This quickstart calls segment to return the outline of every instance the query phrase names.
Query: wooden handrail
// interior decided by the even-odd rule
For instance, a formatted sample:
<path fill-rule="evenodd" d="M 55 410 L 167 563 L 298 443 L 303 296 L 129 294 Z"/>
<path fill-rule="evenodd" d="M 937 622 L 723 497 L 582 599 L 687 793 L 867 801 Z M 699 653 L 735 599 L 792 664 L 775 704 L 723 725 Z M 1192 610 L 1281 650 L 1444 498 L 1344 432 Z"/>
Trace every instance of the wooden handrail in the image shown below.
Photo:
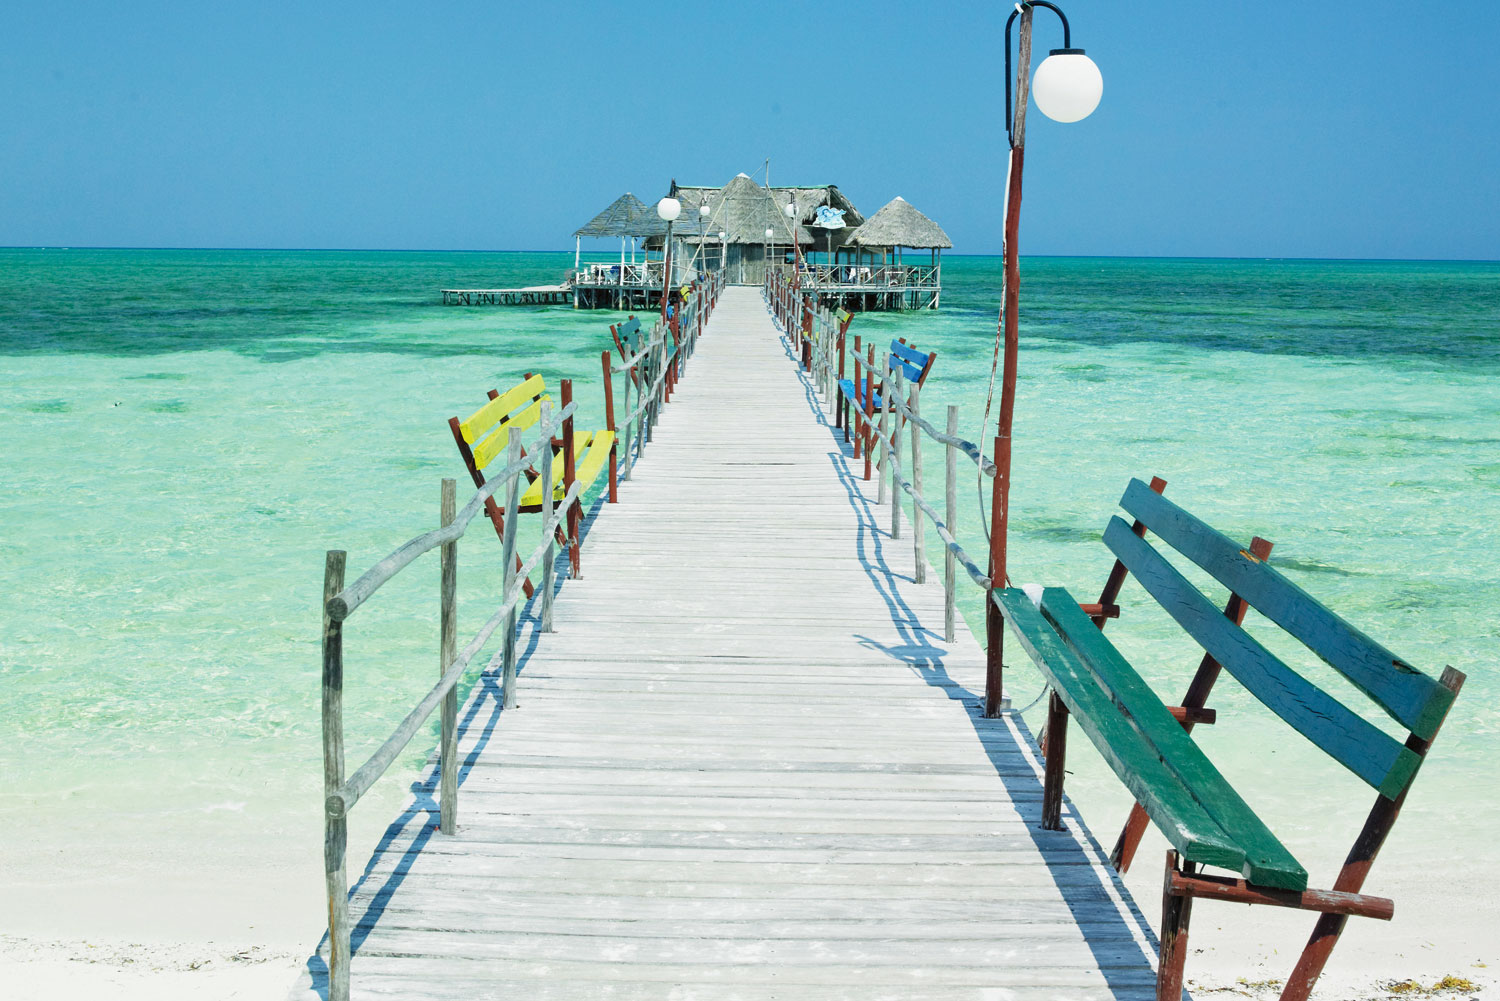
<path fill-rule="evenodd" d="M 463 536 L 470 522 L 483 507 L 485 501 L 514 478 L 533 466 L 538 452 L 549 446 L 552 432 L 576 411 L 576 403 L 562 409 L 549 425 L 539 427 L 537 438 L 531 443 L 531 454 L 527 459 L 509 464 L 479 489 L 450 524 L 413 538 L 374 565 L 351 585 L 341 591 L 327 602 L 326 609 L 330 618 L 337 622 L 345 620 L 382 586 L 418 557 L 446 543 L 455 541 Z"/>

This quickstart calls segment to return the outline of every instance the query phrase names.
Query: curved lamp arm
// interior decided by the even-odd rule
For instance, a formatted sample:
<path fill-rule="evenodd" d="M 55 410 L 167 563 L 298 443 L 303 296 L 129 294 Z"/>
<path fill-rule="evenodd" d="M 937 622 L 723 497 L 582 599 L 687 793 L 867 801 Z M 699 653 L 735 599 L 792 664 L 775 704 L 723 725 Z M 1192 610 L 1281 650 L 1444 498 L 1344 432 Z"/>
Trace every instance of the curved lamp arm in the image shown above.
<path fill-rule="evenodd" d="M 1047 0 L 1024 0 L 1017 4 L 1007 20 L 1005 28 L 1005 124 L 1009 146 L 1014 147 L 1013 118 L 1011 44 L 1011 31 L 1013 23 L 1022 7 L 1042 7 L 1052 10 L 1060 19 L 1063 29 L 1063 49 L 1053 50 L 1051 54 L 1083 54 L 1084 50 L 1071 48 L 1070 23 L 1059 7 Z"/>

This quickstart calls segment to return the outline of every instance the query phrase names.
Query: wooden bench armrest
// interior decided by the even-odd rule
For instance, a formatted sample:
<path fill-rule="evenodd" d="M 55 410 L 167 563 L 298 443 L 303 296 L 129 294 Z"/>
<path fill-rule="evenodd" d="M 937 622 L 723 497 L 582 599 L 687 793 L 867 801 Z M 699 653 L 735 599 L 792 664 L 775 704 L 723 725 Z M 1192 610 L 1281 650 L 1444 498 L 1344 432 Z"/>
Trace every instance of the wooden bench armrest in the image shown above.
<path fill-rule="evenodd" d="M 1216 711 L 1208 708 L 1173 706 L 1167 706 L 1168 711 L 1180 723 L 1186 723 L 1210 725 L 1216 723 Z"/>
<path fill-rule="evenodd" d="M 1244 880 L 1199 873 L 1188 875 L 1174 869 L 1168 871 L 1166 890 L 1169 895 L 1199 897 L 1249 904 L 1264 904 L 1341 915 L 1368 917 L 1380 920 L 1391 920 L 1394 914 L 1394 902 L 1388 898 L 1339 891 L 1311 889 L 1296 891 L 1257 886 Z"/>

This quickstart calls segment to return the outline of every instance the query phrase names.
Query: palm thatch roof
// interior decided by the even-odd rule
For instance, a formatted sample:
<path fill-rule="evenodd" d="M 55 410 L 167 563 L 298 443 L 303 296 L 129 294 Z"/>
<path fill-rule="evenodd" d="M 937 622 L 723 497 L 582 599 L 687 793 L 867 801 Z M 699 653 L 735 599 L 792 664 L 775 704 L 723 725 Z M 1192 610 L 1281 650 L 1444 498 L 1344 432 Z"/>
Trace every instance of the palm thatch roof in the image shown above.
<path fill-rule="evenodd" d="M 899 196 L 882 208 L 851 235 L 850 242 L 863 247 L 901 247 L 926 249 L 935 248 L 947 249 L 953 246 L 951 241 L 941 227 Z"/>
<path fill-rule="evenodd" d="M 727 243 L 760 245 L 766 243 L 765 230 L 770 227 L 774 232 L 773 243 L 792 243 L 792 222 L 785 213 L 787 205 L 793 202 L 797 205 L 796 238 L 799 244 L 809 245 L 822 240 L 821 233 L 808 228 L 819 206 L 828 205 L 844 211 L 846 224 L 856 226 L 864 221 L 852 203 L 834 186 L 764 188 L 742 172 L 721 188 L 673 185 L 671 194 L 683 203 L 683 212 L 678 224 L 691 217 L 694 222 L 702 218 L 700 207 L 706 200 L 710 210 L 701 229 L 712 240 L 718 232 L 725 232 Z"/>
<path fill-rule="evenodd" d="M 575 237 L 632 237 L 646 235 L 643 227 L 648 225 L 647 218 L 655 224 L 660 222 L 640 199 L 628 192 L 618 198 L 586 224 L 574 233 Z"/>

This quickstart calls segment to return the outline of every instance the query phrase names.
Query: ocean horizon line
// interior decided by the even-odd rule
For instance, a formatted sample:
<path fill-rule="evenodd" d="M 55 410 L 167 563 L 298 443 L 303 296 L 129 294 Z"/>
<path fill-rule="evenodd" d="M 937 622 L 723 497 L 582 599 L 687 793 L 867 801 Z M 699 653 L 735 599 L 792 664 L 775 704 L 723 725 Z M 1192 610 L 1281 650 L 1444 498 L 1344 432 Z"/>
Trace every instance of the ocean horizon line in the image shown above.
<path fill-rule="evenodd" d="M 471 249 L 327 247 L 143 246 L 120 245 L 0 245 L 0 252 L 31 251 L 135 251 L 180 252 L 425 254 L 572 254 L 568 249 Z M 1201 261 L 1248 262 L 1427 263 L 1449 264 L 1500 264 L 1500 258 L 1392 257 L 1349 257 L 1252 255 L 1050 254 L 1022 253 L 1022 259 L 1077 260 Z M 949 251 L 945 258 L 999 258 L 1001 252 L 963 253 Z M 614 251 L 586 250 L 582 254 L 612 256 Z"/>

